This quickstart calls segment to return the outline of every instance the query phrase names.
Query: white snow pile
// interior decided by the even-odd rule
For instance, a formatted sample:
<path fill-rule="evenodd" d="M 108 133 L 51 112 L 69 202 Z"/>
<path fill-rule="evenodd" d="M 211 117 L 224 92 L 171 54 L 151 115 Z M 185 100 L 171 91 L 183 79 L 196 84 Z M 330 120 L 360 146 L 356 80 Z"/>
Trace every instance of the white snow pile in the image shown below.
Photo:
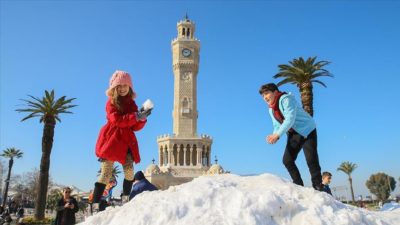
<path fill-rule="evenodd" d="M 109 207 L 104 211 L 88 218 L 80 225 L 137 225 L 141 224 L 156 225 L 174 224 L 179 225 L 284 225 L 400 225 L 400 210 L 380 212 L 370 211 L 342 204 L 329 195 L 325 193 L 315 191 L 311 188 L 306 188 L 295 185 L 288 181 L 270 174 L 243 177 L 231 174 L 214 176 L 203 176 L 195 179 L 191 182 L 172 187 L 164 191 L 145 192 L 137 196 L 132 200 L 121 207 Z"/>
<path fill-rule="evenodd" d="M 400 204 L 395 202 L 391 202 L 389 203 L 385 203 L 380 210 L 381 211 L 392 211 L 396 210 L 400 211 Z"/>

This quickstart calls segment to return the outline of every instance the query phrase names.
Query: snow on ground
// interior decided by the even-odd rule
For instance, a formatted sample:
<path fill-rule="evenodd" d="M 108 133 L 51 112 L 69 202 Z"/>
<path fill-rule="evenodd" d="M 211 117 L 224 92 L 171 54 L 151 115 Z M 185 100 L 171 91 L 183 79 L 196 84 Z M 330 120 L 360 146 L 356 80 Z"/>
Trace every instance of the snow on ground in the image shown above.
<path fill-rule="evenodd" d="M 385 203 L 381 209 L 379 210 L 382 211 L 391 211 L 396 210 L 400 211 L 400 205 L 399 203 L 391 202 L 389 203 Z"/>
<path fill-rule="evenodd" d="M 375 212 L 346 205 L 337 201 L 328 194 L 315 191 L 311 188 L 306 188 L 295 185 L 288 181 L 274 175 L 268 174 L 244 177 L 231 174 L 214 176 L 203 176 L 195 179 L 191 182 L 172 187 L 164 191 L 144 192 L 123 206 L 114 208 L 110 207 L 106 210 L 88 218 L 81 225 L 137 225 L 141 224 L 156 225 L 174 224 L 179 225 L 291 225 L 400 225 L 400 210 Z"/>

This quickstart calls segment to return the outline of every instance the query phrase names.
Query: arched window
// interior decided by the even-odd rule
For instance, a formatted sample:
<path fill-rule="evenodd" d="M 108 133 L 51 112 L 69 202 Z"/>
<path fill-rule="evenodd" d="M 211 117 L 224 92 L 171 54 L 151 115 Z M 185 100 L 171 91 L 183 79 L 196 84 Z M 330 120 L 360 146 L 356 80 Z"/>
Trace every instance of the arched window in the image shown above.
<path fill-rule="evenodd" d="M 185 114 L 190 113 L 189 102 L 189 101 L 188 97 L 184 97 L 182 101 L 182 113 Z"/>
<path fill-rule="evenodd" d="M 197 146 L 195 145 L 193 146 L 192 157 L 192 162 L 195 167 L 197 164 Z"/>
<path fill-rule="evenodd" d="M 176 144 L 174 144 L 173 149 L 173 154 L 174 164 L 176 167 L 178 163 L 177 158 L 178 160 L 178 149 L 177 151 L 178 148 Z"/>
<path fill-rule="evenodd" d="M 182 31 L 182 36 L 185 36 L 185 28 L 183 28 Z"/>
<path fill-rule="evenodd" d="M 207 166 L 207 160 L 205 146 L 203 146 L 202 151 L 203 149 L 202 154 L 202 164 L 203 166 Z"/>
<path fill-rule="evenodd" d="M 190 164 L 190 150 L 191 148 L 189 144 L 186 146 L 186 156 L 185 163 L 188 167 Z"/>
<path fill-rule="evenodd" d="M 190 38 L 190 28 L 188 28 L 187 33 L 187 37 Z"/>
<path fill-rule="evenodd" d="M 160 146 L 160 165 L 163 166 L 164 164 L 164 157 L 163 148 L 164 147 Z"/>
<path fill-rule="evenodd" d="M 165 144 L 164 151 L 165 149 L 164 156 L 165 157 L 164 160 L 165 165 L 168 165 L 169 161 L 168 156 L 169 155 L 168 152 L 169 151 L 167 146 Z"/>
<path fill-rule="evenodd" d="M 182 166 L 184 165 L 184 148 L 183 144 L 180 145 L 179 156 L 179 165 Z"/>
<path fill-rule="evenodd" d="M 210 166 L 210 155 L 211 151 L 210 150 L 210 146 L 207 146 L 207 157 L 206 155 L 207 159 L 207 166 Z"/>

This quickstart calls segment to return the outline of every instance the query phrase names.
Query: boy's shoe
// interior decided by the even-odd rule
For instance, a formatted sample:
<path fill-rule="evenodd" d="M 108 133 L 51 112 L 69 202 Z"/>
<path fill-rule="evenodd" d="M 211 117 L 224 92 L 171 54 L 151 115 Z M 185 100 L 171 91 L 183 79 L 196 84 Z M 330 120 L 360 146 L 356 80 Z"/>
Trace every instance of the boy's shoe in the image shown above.
<path fill-rule="evenodd" d="M 92 203 L 91 205 L 90 203 L 91 211 L 92 216 L 93 215 L 98 213 L 99 211 L 99 203 Z"/>
<path fill-rule="evenodd" d="M 128 202 L 129 202 L 129 195 L 122 195 L 121 198 L 122 204 L 124 204 Z"/>

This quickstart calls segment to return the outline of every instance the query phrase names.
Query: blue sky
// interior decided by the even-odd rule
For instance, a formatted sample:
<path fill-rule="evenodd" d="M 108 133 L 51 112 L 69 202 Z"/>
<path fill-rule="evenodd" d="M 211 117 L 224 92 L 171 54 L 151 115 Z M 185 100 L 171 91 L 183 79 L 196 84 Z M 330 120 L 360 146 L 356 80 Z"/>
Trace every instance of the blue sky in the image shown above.
<path fill-rule="evenodd" d="M 94 154 L 94 148 L 99 130 L 105 123 L 105 93 L 110 75 L 117 69 L 131 72 L 139 105 L 148 98 L 154 100 L 155 108 L 146 127 L 138 133 L 142 162 L 135 166 L 135 170 L 145 169 L 157 155 L 157 135 L 172 133 L 173 83 L 171 41 L 176 35 L 176 24 L 187 13 L 196 24 L 196 36 L 201 42 L 201 58 L 198 79 L 198 102 L 199 116 L 198 133 L 211 135 L 214 139 L 212 156 L 217 155 L 222 166 L 233 173 L 245 175 L 250 174 L 271 173 L 290 178 L 281 162 L 286 137 L 274 146 L 264 142 L 272 127 L 266 105 L 258 94 L 259 85 L 277 81 L 271 77 L 279 71 L 277 66 L 299 56 L 308 57 L 313 56 L 333 62 L 326 68 L 336 77 L 320 79 L 329 87 L 314 86 L 315 118 L 317 122 L 320 160 L 322 169 L 333 172 L 332 186 L 348 185 L 346 175 L 335 170 L 344 161 L 350 161 L 360 165 L 353 173 L 355 194 L 369 195 L 364 183 L 372 173 L 384 172 L 398 179 L 400 175 L 400 149 L 398 143 L 400 121 L 398 117 L 400 108 L 398 86 L 399 81 L 400 23 L 400 1 L 208 1 L 1 1 L 0 30 L 0 149 L 15 147 L 24 151 L 24 158 L 16 160 L 13 172 L 19 174 L 40 167 L 42 126 L 36 119 L 20 123 L 24 115 L 15 112 L 27 95 L 42 96 L 45 90 L 55 89 L 57 96 L 75 97 L 79 106 L 73 109 L 74 114 L 61 115 L 62 122 L 56 125 L 50 172 L 56 182 L 89 190 L 95 181 L 99 164 Z M 306 185 L 310 185 L 308 170 L 302 152 L 297 160 Z M 300 100 L 296 86 L 286 85 L 281 89 L 294 93 Z M 395 193 L 400 193 L 398 184 Z"/>

